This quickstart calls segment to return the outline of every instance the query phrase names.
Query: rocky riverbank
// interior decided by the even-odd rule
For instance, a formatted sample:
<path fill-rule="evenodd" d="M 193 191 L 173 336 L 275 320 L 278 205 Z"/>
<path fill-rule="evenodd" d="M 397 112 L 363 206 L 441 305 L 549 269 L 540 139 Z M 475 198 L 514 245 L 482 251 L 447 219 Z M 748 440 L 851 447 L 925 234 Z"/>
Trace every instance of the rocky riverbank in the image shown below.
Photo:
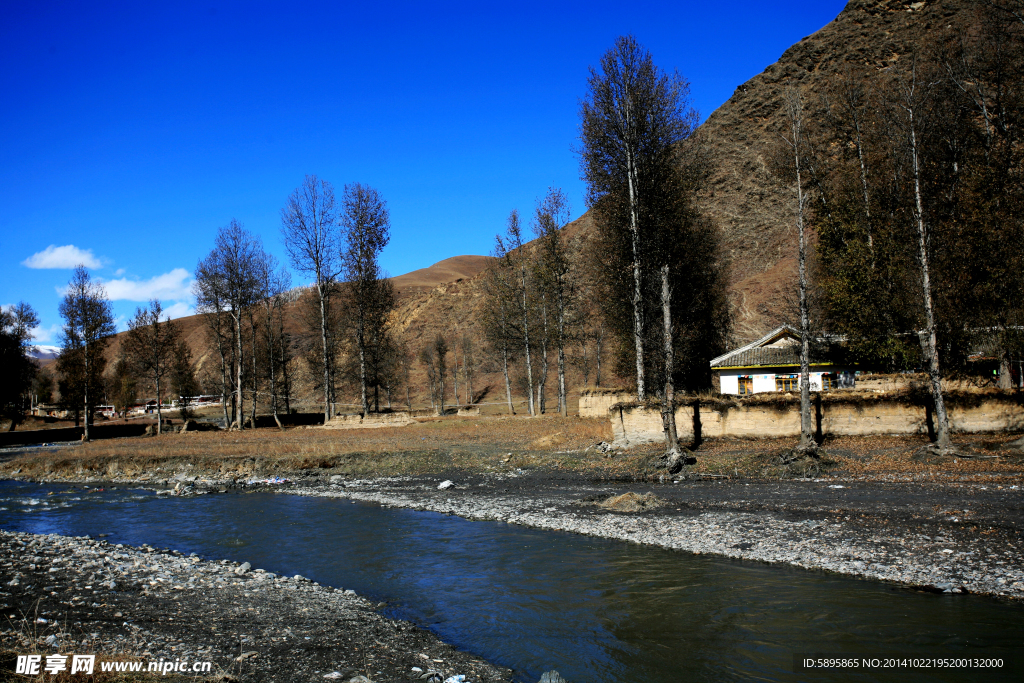
<path fill-rule="evenodd" d="M 210 672 L 200 680 L 283 681 L 341 680 L 360 683 L 409 680 L 482 682 L 512 680 L 512 674 L 443 643 L 432 634 L 406 622 L 386 618 L 375 612 L 376 606 L 348 589 L 320 585 L 300 576 L 286 577 L 224 560 L 208 561 L 174 551 L 113 545 L 100 540 L 0 531 L 0 602 L 4 619 L 0 632 L 0 648 L 4 653 L 3 672 L 12 673 L 15 654 L 94 654 L 112 661 L 211 663 Z"/>
<path fill-rule="evenodd" d="M 347 480 L 336 477 L 331 485 L 299 486 L 290 493 L 344 498 L 455 515 L 474 520 L 490 520 L 653 545 L 698 554 L 707 553 L 858 576 L 930 591 L 985 594 L 1011 599 L 1024 599 L 1024 491 L 1018 486 L 886 484 L 827 480 L 774 482 L 690 481 L 657 485 L 610 485 L 509 476 L 456 475 L 452 477 Z M 597 504 L 612 496 L 626 492 L 651 493 L 663 504 L 636 512 L 620 512 Z"/>

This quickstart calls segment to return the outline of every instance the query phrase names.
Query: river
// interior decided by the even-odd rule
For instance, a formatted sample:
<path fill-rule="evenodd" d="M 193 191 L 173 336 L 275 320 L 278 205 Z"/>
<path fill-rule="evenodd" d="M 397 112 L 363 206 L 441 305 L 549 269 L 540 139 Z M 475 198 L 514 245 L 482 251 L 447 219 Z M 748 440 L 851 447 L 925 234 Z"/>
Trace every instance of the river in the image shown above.
<path fill-rule="evenodd" d="M 667 682 L 712 680 L 815 681 L 1019 680 L 1017 671 L 864 670 L 794 673 L 794 656 L 813 653 L 862 657 L 958 657 L 1019 659 L 1024 649 L 1024 607 L 978 596 L 923 593 L 866 580 L 757 563 L 676 552 L 615 541 L 333 499 L 264 493 L 171 498 L 143 490 L 107 489 L 0 482 L 0 529 L 103 538 L 109 542 L 170 548 L 212 559 L 232 559 L 284 575 L 300 574 L 324 584 L 351 589 L 386 604 L 386 615 L 412 621 L 461 649 L 515 670 L 522 681 L 534 683 L 543 671 L 555 668 L 572 683 L 624 681 Z"/>

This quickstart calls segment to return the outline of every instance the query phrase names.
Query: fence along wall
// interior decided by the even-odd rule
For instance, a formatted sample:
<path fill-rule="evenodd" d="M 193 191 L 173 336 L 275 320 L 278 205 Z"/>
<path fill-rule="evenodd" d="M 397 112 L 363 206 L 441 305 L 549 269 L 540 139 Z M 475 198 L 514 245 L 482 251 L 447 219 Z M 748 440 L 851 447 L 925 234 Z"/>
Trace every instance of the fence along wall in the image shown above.
<path fill-rule="evenodd" d="M 931 406 L 911 403 L 904 399 L 885 397 L 862 401 L 829 400 L 817 402 L 812 408 L 817 431 L 824 435 L 891 435 L 924 434 L 929 432 Z M 791 402 L 745 404 L 738 402 L 716 401 L 699 407 L 699 427 L 702 437 L 797 437 L 800 433 L 799 400 Z M 1024 431 L 1024 408 L 1018 398 L 1012 395 L 993 394 L 948 400 L 947 405 L 952 431 L 965 433 Z M 662 441 L 664 437 L 661 416 L 657 409 L 619 402 L 608 409 L 616 443 L 636 444 Z M 681 405 L 676 410 L 677 431 L 681 438 L 693 438 L 695 405 Z"/>

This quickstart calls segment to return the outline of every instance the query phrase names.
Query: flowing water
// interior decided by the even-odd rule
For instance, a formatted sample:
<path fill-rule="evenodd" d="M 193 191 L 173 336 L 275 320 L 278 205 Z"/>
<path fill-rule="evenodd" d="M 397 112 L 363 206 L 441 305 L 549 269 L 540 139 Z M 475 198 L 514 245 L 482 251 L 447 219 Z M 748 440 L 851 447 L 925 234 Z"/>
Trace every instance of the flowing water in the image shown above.
<path fill-rule="evenodd" d="M 671 551 L 600 539 L 340 500 L 275 494 L 231 494 L 172 499 L 141 490 L 99 490 L 76 487 L 0 482 L 0 528 L 32 532 L 100 536 L 113 543 L 167 547 L 213 559 L 232 559 L 286 575 L 296 574 L 388 603 L 387 615 L 413 621 L 459 648 L 515 670 L 520 680 L 534 683 L 545 670 L 556 669 L 572 683 L 627 681 L 661 682 L 742 680 L 847 681 L 1020 680 L 1024 651 L 1024 608 L 978 596 L 920 593 L 878 583 L 801 570 Z M 795 653 L 823 653 L 868 656 L 1004 658 L 1003 670 L 855 670 L 794 672 Z"/>

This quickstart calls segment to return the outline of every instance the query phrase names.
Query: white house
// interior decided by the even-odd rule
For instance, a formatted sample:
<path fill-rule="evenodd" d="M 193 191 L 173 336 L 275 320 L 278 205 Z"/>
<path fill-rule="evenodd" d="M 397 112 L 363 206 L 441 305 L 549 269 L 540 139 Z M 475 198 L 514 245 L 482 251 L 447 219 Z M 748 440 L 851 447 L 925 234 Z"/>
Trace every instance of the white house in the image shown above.
<path fill-rule="evenodd" d="M 800 336 L 798 330 L 784 324 L 756 341 L 711 360 L 711 369 L 719 374 L 721 393 L 737 395 L 779 391 L 798 391 L 800 370 Z M 816 342 L 811 348 L 809 382 L 811 391 L 822 391 L 837 388 L 853 387 L 855 374 L 853 368 L 834 361 L 827 350 L 821 350 L 822 344 Z"/>

